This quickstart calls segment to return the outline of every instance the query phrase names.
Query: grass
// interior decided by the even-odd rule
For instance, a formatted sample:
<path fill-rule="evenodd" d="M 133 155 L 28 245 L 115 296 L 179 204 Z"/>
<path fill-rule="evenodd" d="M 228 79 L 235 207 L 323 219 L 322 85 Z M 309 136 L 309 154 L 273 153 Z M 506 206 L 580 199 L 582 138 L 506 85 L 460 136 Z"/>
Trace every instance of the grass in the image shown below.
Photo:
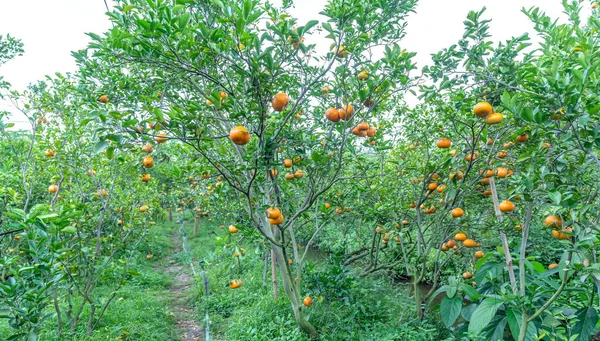
<path fill-rule="evenodd" d="M 204 296 L 201 277 L 195 277 L 195 289 L 198 320 L 203 320 L 205 312 L 209 314 L 211 322 L 211 334 L 215 340 L 271 340 L 302 341 L 309 340 L 298 328 L 283 289 L 279 288 L 280 298 L 274 301 L 269 268 L 267 284 L 263 286 L 264 249 L 247 234 L 242 239 L 239 233 L 229 241 L 227 231 L 205 220 L 201 220 L 200 233 L 196 236 L 191 236 L 192 228 L 191 224 L 185 228 L 189 237 L 190 253 L 186 256 L 196 264 L 200 260 L 205 260 L 210 287 L 210 296 Z M 319 331 L 323 341 L 348 340 L 440 340 L 447 337 L 437 323 L 417 321 L 412 313 L 414 303 L 408 296 L 405 288 L 391 285 L 390 281 L 384 278 L 359 278 L 351 268 L 341 268 L 338 263 L 327 261 L 305 263 L 303 293 L 314 298 L 315 302 L 308 310 L 308 319 Z M 244 286 L 234 291 L 227 285 L 231 279 L 242 279 Z M 247 251 L 246 256 L 240 257 L 241 273 L 233 253 L 244 247 Z M 241 240 L 237 245 L 232 242 Z"/>
<path fill-rule="evenodd" d="M 190 291 L 190 301 L 195 307 L 195 319 L 203 324 L 206 312 L 210 318 L 210 332 L 213 340 L 249 341 L 273 340 L 288 341 L 305 341 L 309 340 L 298 328 L 283 289 L 279 286 L 280 298 L 274 301 L 269 264 L 267 284 L 263 286 L 264 248 L 247 230 L 230 237 L 227 231 L 206 220 L 202 220 L 198 236 L 192 236 L 193 223 L 187 221 L 184 226 L 187 237 L 179 252 L 173 253 L 175 246 L 169 238 L 180 229 L 177 223 L 165 223 L 155 227 L 145 248 L 154 255 L 149 262 L 142 253 L 133 267 L 140 275 L 132 277 L 119 292 L 117 298 L 107 311 L 98 328 L 88 337 L 82 329 L 69 338 L 62 338 L 56 334 L 56 321 L 52 319 L 46 323 L 46 329 L 38 340 L 45 341 L 74 340 L 80 341 L 103 340 L 174 340 L 179 340 L 174 318 L 169 309 L 170 292 L 166 289 L 173 283 L 163 270 L 170 258 L 183 266 L 195 265 L 198 274 Z M 414 318 L 412 301 L 403 287 L 394 285 L 384 277 L 361 278 L 350 268 L 343 268 L 336 262 L 319 258 L 314 261 L 306 261 L 303 273 L 303 294 L 312 296 L 316 300 L 307 310 L 307 317 L 319 332 L 323 341 L 372 340 L 384 341 L 441 340 L 447 337 L 437 323 L 430 321 L 419 321 Z M 198 264 L 203 259 L 210 286 L 210 296 L 205 296 Z M 233 279 L 243 279 L 243 286 L 236 290 L 229 289 L 228 282 Z M 97 297 L 107 297 L 112 287 L 100 285 L 97 290 Z M 240 257 L 240 268 L 234 254 L 246 248 L 246 255 Z M 0 325 L 0 335 L 10 335 L 6 325 Z"/>
<path fill-rule="evenodd" d="M 57 341 L 70 340 L 81 341 L 104 340 L 129 340 L 160 341 L 179 340 L 174 319 L 168 307 L 169 295 L 167 288 L 171 285 L 172 281 L 162 270 L 168 260 L 172 247 L 168 237 L 172 230 L 167 226 L 154 228 L 144 248 L 151 252 L 153 256 L 152 260 L 147 260 L 144 253 L 139 254 L 131 267 L 140 274 L 132 277 L 119 291 L 116 298 L 107 310 L 98 327 L 90 336 L 86 335 L 83 323 L 74 334 L 67 337 L 58 335 L 57 328 L 57 322 L 55 318 L 48 320 L 38 340 L 43 341 Z M 105 283 L 98 286 L 95 291 L 95 297 L 108 297 L 114 287 Z M 0 339 L 3 340 L 14 332 L 3 320 L 0 324 Z M 83 320 L 87 317 L 84 312 Z"/>

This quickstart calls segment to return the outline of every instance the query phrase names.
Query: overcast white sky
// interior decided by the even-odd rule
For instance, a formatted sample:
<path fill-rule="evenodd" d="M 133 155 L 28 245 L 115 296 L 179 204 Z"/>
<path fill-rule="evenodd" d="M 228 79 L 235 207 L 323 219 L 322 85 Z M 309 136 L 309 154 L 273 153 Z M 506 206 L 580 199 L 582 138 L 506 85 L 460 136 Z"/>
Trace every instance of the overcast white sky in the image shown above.
<path fill-rule="evenodd" d="M 17 89 L 24 89 L 27 85 L 55 72 L 66 72 L 75 71 L 75 63 L 69 52 L 85 48 L 89 40 L 85 33 L 90 32 L 100 33 L 105 31 L 111 26 L 105 14 L 106 8 L 103 0 L 0 0 L 0 34 L 4 35 L 8 33 L 24 41 L 25 54 L 0 67 L 0 74 Z M 419 68 L 430 62 L 430 54 L 454 43 L 463 35 L 463 22 L 469 10 L 478 10 L 486 6 L 486 18 L 492 18 L 491 29 L 493 40 L 497 41 L 520 35 L 524 32 L 532 32 L 532 26 L 527 19 L 519 10 L 524 7 L 538 6 L 553 17 L 562 16 L 561 0 L 420 0 L 416 14 L 412 14 L 408 20 L 408 34 L 402 45 L 409 51 L 414 51 L 418 53 L 416 60 Z M 296 0 L 296 9 L 291 13 L 299 19 L 300 24 L 312 19 L 323 7 L 325 0 Z M 0 103 L 0 110 L 7 109 L 7 103 Z M 586 8 L 591 6 L 586 0 Z"/>

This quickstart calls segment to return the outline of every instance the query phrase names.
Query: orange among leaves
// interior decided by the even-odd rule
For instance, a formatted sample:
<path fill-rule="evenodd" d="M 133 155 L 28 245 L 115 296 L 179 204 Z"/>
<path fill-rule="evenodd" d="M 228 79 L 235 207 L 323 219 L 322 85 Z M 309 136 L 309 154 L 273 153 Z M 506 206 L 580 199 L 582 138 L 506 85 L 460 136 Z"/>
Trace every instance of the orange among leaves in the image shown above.
<path fill-rule="evenodd" d="M 284 110 L 287 105 L 288 105 L 289 101 L 290 100 L 288 95 L 284 93 L 279 93 L 273 97 L 272 102 L 272 106 L 274 110 L 279 112 Z"/>
<path fill-rule="evenodd" d="M 499 204 L 499 208 L 501 212 L 512 212 L 515 208 L 515 206 L 511 201 L 505 200 Z"/>
<path fill-rule="evenodd" d="M 475 105 L 473 109 L 473 113 L 478 116 L 484 118 L 488 116 L 493 113 L 493 108 L 490 103 L 486 102 L 480 102 Z"/>
<path fill-rule="evenodd" d="M 463 216 L 464 212 L 462 208 L 454 208 L 451 212 L 453 218 L 457 218 Z"/>
<path fill-rule="evenodd" d="M 436 146 L 439 148 L 449 148 L 451 145 L 452 144 L 450 140 L 446 138 L 441 138 L 436 142 Z"/>
<path fill-rule="evenodd" d="M 242 281 L 240 280 L 232 280 L 229 284 L 230 288 L 232 289 L 236 289 L 241 287 L 242 285 Z"/>
<path fill-rule="evenodd" d="M 233 128 L 232 128 L 229 135 L 230 139 L 234 144 L 239 145 L 243 145 L 247 144 L 250 140 L 251 136 L 247 128 L 246 128 L 242 126 L 237 126 Z"/>
<path fill-rule="evenodd" d="M 339 122 L 341 118 L 338 109 L 331 107 L 326 111 L 325 115 L 328 120 L 332 122 Z"/>

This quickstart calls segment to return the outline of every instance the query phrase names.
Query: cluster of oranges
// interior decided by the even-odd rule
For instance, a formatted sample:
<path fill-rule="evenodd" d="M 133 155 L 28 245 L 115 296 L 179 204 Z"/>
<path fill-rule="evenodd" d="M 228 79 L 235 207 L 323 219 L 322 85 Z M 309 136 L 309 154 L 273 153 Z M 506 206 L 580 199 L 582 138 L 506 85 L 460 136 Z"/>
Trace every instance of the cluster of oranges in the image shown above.
<path fill-rule="evenodd" d="M 266 212 L 266 215 L 268 220 L 271 225 L 279 225 L 283 223 L 284 221 L 284 217 L 279 208 L 275 207 L 269 207 Z"/>

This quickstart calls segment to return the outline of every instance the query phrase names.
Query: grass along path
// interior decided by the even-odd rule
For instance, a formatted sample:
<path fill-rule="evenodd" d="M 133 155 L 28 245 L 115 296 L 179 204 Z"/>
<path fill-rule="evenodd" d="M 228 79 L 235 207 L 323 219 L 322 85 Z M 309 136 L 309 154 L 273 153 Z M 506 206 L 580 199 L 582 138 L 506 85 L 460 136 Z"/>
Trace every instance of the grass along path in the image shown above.
<path fill-rule="evenodd" d="M 180 336 L 183 341 L 189 341 L 204 340 L 204 331 L 202 327 L 194 318 L 194 309 L 190 305 L 190 288 L 193 283 L 193 278 L 191 274 L 191 266 L 179 264 L 182 257 L 175 257 L 182 252 L 182 237 L 179 229 L 173 229 L 171 236 L 171 244 L 174 245 L 173 254 L 170 260 L 170 264 L 163 269 L 173 279 L 173 283 L 168 289 L 171 294 L 170 306 L 174 313 L 175 320 L 180 332 Z M 179 262 L 176 258 L 180 258 Z"/>

